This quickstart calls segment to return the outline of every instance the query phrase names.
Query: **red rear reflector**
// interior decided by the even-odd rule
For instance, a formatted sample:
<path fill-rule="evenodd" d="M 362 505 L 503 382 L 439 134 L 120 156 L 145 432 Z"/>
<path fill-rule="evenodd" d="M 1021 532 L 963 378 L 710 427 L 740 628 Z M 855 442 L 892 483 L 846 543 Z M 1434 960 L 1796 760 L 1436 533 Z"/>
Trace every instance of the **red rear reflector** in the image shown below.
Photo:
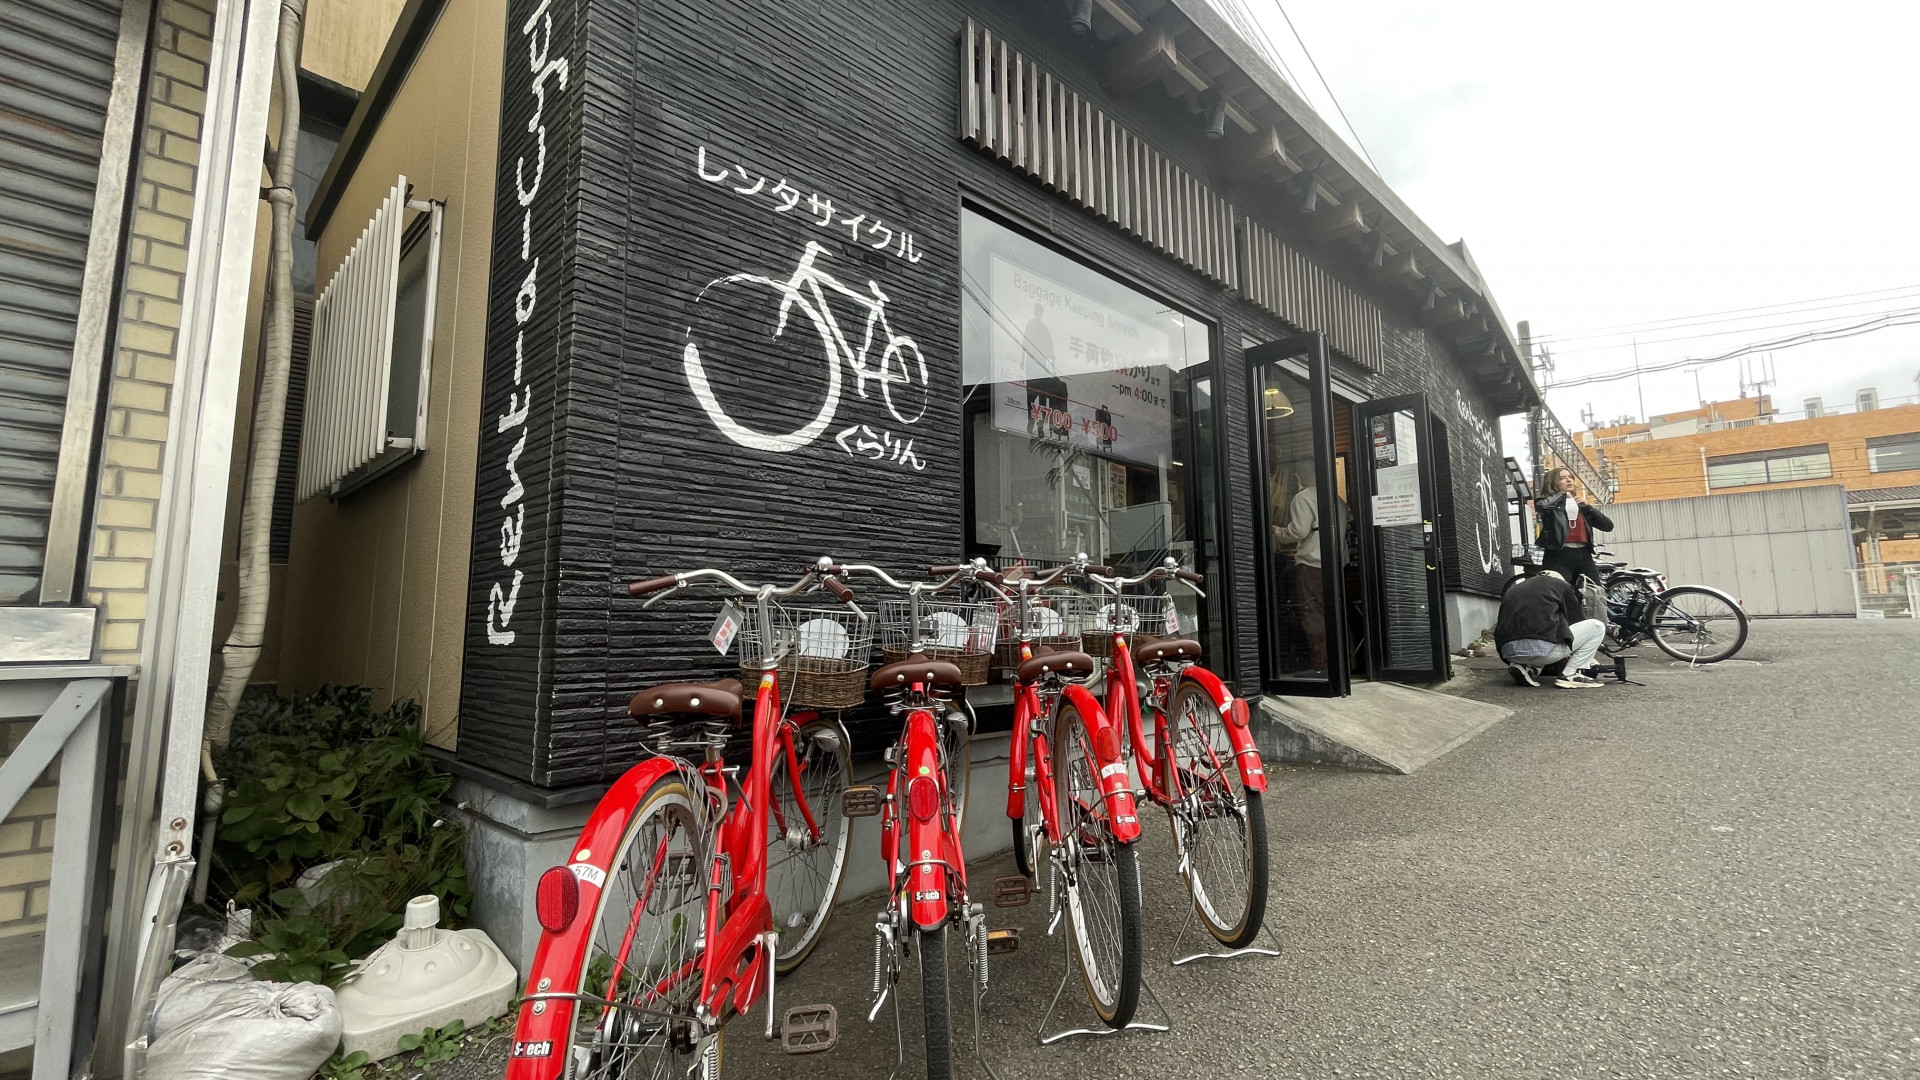
<path fill-rule="evenodd" d="M 1101 727 L 1094 735 L 1093 744 L 1096 752 L 1104 762 L 1117 761 L 1120 755 L 1120 743 L 1118 734 L 1112 725 Z"/>
<path fill-rule="evenodd" d="M 931 776 L 915 776 L 908 783 L 908 801 L 911 812 L 915 818 L 921 821 L 931 821 L 939 812 L 940 795 L 938 783 Z"/>
<path fill-rule="evenodd" d="M 1244 728 L 1248 726 L 1250 722 L 1249 709 L 1244 699 L 1236 698 L 1230 704 L 1227 715 L 1229 722 L 1238 727 Z"/>
<path fill-rule="evenodd" d="M 546 871 L 538 882 L 536 897 L 536 916 L 541 927 L 549 933 L 560 934 L 569 927 L 578 913 L 580 900 L 578 882 L 570 869 L 556 866 Z"/>

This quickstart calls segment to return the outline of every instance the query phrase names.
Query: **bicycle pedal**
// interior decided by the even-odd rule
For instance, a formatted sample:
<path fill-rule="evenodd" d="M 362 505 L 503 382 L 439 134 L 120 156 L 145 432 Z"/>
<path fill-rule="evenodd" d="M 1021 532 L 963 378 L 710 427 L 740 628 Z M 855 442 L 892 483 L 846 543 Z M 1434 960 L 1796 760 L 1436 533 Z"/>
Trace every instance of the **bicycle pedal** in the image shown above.
<path fill-rule="evenodd" d="M 878 815 L 881 811 L 883 800 L 882 792 L 875 786 L 851 786 L 844 790 L 841 798 L 843 816 L 850 818 L 866 817 Z"/>
<path fill-rule="evenodd" d="M 989 929 L 987 933 L 987 954 L 992 955 L 1000 955 L 1016 952 L 1020 944 L 1020 930 L 1016 927 Z"/>
<path fill-rule="evenodd" d="M 785 1054 L 794 1055 L 818 1053 L 832 1050 L 837 1042 L 837 1011 L 832 1004 L 814 1004 L 793 1007 L 787 1010 L 782 1019 L 780 1030 L 781 1049 Z"/>
<path fill-rule="evenodd" d="M 1030 901 L 1034 890 L 1032 881 L 1022 874 L 995 877 L 993 888 L 993 902 L 996 907 L 1005 908 L 1026 906 Z"/>

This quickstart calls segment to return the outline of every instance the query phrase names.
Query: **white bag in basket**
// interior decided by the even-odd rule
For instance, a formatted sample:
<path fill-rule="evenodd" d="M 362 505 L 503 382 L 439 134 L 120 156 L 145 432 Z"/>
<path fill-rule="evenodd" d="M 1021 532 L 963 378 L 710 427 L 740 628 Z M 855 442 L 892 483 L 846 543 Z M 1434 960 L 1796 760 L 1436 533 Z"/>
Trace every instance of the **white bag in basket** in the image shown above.
<path fill-rule="evenodd" d="M 329 988 L 315 984 L 257 982 L 233 972 L 226 957 L 201 957 L 164 980 L 156 998 L 155 1037 L 147 1053 L 146 1075 L 151 1080 L 308 1080 L 338 1047 L 344 1022 Z"/>

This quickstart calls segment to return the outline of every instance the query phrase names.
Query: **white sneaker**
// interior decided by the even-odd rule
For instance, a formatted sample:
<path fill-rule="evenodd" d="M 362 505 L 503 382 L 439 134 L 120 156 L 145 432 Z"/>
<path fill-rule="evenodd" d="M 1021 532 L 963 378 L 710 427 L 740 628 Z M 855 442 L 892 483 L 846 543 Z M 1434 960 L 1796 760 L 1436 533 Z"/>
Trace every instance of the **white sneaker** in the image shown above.
<path fill-rule="evenodd" d="M 1568 689 L 1575 689 L 1598 688 L 1605 685 L 1600 681 L 1578 673 L 1570 675 L 1563 675 L 1555 678 L 1554 685 L 1559 688 Z"/>
<path fill-rule="evenodd" d="M 1532 687 L 1539 687 L 1536 669 L 1523 664 L 1508 663 L 1508 670 L 1516 685 Z"/>

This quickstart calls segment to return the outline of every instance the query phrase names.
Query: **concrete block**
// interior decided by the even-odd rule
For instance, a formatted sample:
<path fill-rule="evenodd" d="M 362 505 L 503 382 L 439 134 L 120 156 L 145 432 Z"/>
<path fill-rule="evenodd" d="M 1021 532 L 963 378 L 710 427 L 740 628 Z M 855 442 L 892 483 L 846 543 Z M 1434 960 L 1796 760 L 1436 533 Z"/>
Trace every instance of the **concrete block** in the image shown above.
<path fill-rule="evenodd" d="M 1352 696 L 1344 698 L 1316 698 L 1269 695 L 1259 698 L 1254 729 L 1259 748 L 1266 759 L 1332 765 L 1349 768 L 1410 774 L 1512 714 L 1509 709 L 1395 683 L 1365 682 L 1354 684 Z"/>

